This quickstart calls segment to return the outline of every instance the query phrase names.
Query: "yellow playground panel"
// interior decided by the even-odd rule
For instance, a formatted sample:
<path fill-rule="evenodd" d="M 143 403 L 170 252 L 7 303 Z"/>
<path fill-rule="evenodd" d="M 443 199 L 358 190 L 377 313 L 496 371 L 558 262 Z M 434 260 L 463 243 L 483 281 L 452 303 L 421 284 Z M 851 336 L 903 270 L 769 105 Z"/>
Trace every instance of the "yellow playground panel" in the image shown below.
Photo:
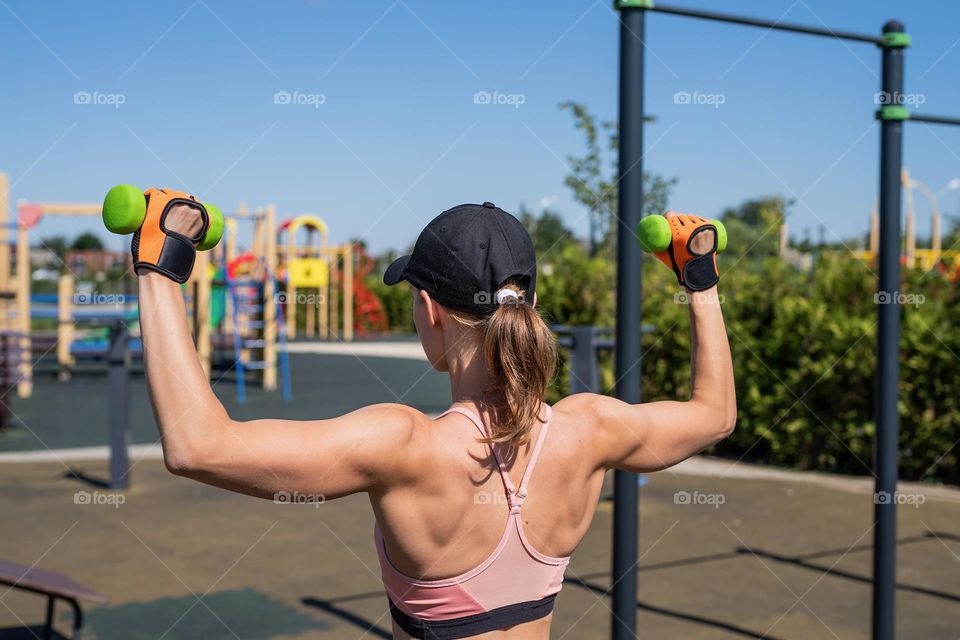
<path fill-rule="evenodd" d="M 304 317 L 304 332 L 307 337 L 335 338 L 349 341 L 353 339 L 353 245 L 329 246 L 329 229 L 325 221 L 314 214 L 303 214 L 285 221 L 278 227 L 277 240 L 284 248 L 278 253 L 280 277 L 285 286 L 286 322 L 286 338 L 296 338 L 299 318 Z M 298 244 L 298 234 L 303 229 L 305 240 Z M 339 329 L 342 312 L 342 335 Z"/>
<path fill-rule="evenodd" d="M 329 267 L 328 263 L 321 259 L 315 258 L 302 258 L 292 261 L 288 266 L 288 281 L 292 286 L 300 288 L 301 287 L 322 288 L 328 286 L 329 278 Z"/>

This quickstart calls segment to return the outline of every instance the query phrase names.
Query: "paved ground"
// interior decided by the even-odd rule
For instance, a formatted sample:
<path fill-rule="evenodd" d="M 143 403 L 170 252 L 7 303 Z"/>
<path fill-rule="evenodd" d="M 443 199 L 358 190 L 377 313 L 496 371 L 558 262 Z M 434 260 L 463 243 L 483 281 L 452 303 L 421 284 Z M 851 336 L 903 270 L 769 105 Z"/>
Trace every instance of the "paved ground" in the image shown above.
<path fill-rule="evenodd" d="M 0 463 L 0 558 L 66 572 L 111 598 L 109 604 L 88 609 L 89 637 L 113 639 L 205 638 L 342 639 L 387 637 L 389 626 L 372 539 L 372 516 L 364 497 L 354 497 L 318 506 L 277 505 L 224 492 L 169 475 L 157 459 L 145 459 L 135 464 L 132 488 L 120 499 L 95 484 L 107 475 L 105 461 L 54 457 L 50 462 Z M 869 637 L 872 505 L 869 482 L 752 469 L 707 459 L 652 476 L 642 491 L 638 614 L 642 638 L 691 638 L 856 639 Z M 900 508 L 898 638 L 960 638 L 960 492 L 910 488 L 913 505 Z M 296 401 L 281 411 L 296 416 L 337 413 L 362 403 L 401 397 L 429 412 L 445 408 L 446 379 L 427 370 L 425 362 L 329 355 L 294 355 Z M 42 383 L 31 402 L 14 402 L 14 409 L 32 425 L 0 440 L 6 451 L 36 449 L 39 441 L 55 447 L 103 444 L 105 412 L 92 407 L 103 401 L 104 381 L 92 378 L 65 385 Z M 553 638 L 608 638 L 611 508 L 604 502 L 571 565 L 557 606 Z M 0 588 L 0 640 L 35 637 L 14 628 L 41 621 L 44 603 L 35 596 Z M 141 389 L 135 389 L 135 433 L 139 442 L 151 442 L 153 431 Z M 279 412 L 276 398 L 257 394 L 241 411 L 251 416 Z M 233 388 L 224 386 L 220 394 L 229 403 Z M 60 611 L 61 629 L 66 630 L 67 613 Z"/>
<path fill-rule="evenodd" d="M 355 497 L 317 507 L 280 505 L 239 496 L 168 475 L 159 461 L 142 461 L 136 467 L 134 485 L 120 505 L 94 503 L 114 500 L 113 495 L 69 475 L 100 477 L 106 472 L 103 462 L 10 464 L 0 465 L 1 557 L 72 574 L 110 598 L 110 604 L 88 611 L 92 636 L 101 639 L 220 638 L 385 638 L 388 627 L 372 538 L 372 518 L 365 498 Z M 662 472 L 643 488 L 639 619 L 644 638 L 867 638 L 870 606 L 870 495 L 803 481 L 710 478 Z M 901 508 L 898 606 L 901 638 L 956 638 L 960 623 L 960 501 L 930 497 L 922 506 Z M 611 509 L 605 502 L 571 565 L 557 609 L 553 638 L 607 638 L 610 615 L 608 600 Z M 0 638 L 24 637 L 2 630 L 42 619 L 42 602 L 33 595 L 0 591 Z"/>

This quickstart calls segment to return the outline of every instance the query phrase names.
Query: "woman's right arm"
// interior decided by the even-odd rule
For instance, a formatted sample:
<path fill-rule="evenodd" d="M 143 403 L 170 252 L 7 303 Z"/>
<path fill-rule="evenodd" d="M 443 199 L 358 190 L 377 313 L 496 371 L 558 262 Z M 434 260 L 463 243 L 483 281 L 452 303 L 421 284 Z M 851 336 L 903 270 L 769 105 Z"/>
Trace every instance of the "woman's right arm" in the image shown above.
<path fill-rule="evenodd" d="M 148 386 L 167 466 L 173 473 L 222 488 L 263 498 L 300 494 L 327 499 L 396 485 L 413 477 L 409 451 L 423 415 L 415 409 L 398 404 L 374 404 L 336 418 L 304 421 L 272 419 L 233 421 L 213 392 L 201 367 L 187 326 L 185 305 L 179 285 L 156 271 L 139 276 L 140 318 Z"/>
<path fill-rule="evenodd" d="M 689 307 L 692 336 L 692 394 L 688 401 L 661 401 L 632 405 L 611 397 L 592 394 L 582 394 L 569 399 L 584 405 L 575 409 L 593 416 L 595 430 L 592 439 L 598 467 L 620 469 L 637 472 L 650 472 L 668 468 L 729 436 L 736 422 L 736 400 L 731 356 L 717 291 L 715 287 L 701 293 L 691 294 Z"/>

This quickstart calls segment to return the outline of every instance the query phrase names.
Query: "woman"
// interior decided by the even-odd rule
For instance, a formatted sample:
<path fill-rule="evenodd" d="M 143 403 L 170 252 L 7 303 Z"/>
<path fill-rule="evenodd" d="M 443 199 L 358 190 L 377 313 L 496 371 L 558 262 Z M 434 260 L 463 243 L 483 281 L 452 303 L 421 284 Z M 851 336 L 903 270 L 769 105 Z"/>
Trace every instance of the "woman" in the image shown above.
<path fill-rule="evenodd" d="M 327 500 L 359 492 L 368 493 L 376 518 L 375 537 L 396 638 L 492 638 L 518 640 L 549 638 L 554 598 L 561 588 L 564 568 L 589 527 L 607 469 L 650 472 L 669 467 L 728 436 L 737 415 L 730 353 L 713 279 L 704 283 L 702 260 L 698 271 L 703 295 L 692 295 L 689 307 L 693 339 L 692 396 L 686 402 L 664 401 L 635 405 L 588 392 L 567 397 L 550 407 L 543 401 L 556 369 L 555 339 L 535 309 L 536 264 L 531 240 L 517 219 L 490 203 L 457 206 L 436 217 L 420 235 L 411 255 L 397 259 L 384 274 L 386 284 L 410 283 L 416 329 L 432 367 L 450 375 L 452 406 L 435 419 L 401 404 L 376 404 L 333 419 L 309 421 L 265 420 L 233 422 L 213 393 L 197 359 L 187 327 L 180 287 L 155 269 L 139 262 L 141 324 L 149 389 L 169 471 L 206 483 L 265 499 L 284 493 L 321 495 Z M 198 208 L 179 201 L 164 211 L 167 232 L 196 244 L 205 225 Z M 695 256 L 713 256 L 716 230 L 707 225 L 684 245 Z"/>

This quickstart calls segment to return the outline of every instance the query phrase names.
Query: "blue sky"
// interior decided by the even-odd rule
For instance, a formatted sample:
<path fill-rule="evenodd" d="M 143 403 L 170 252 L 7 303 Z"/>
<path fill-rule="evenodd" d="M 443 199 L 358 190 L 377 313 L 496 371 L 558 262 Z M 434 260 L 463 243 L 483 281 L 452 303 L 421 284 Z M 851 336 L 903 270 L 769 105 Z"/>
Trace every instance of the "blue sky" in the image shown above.
<path fill-rule="evenodd" d="M 608 1 L 442 2 L 419 0 L 329 0 L 114 2 L 0 0 L 0 35 L 6 52 L 0 94 L 0 169 L 11 175 L 13 201 L 97 201 L 116 181 L 187 189 L 232 211 L 241 200 L 252 206 L 276 203 L 281 218 L 308 211 L 328 220 L 334 242 L 361 235 L 375 251 L 406 248 L 432 215 L 458 202 L 490 200 L 514 212 L 522 201 L 535 210 L 550 201 L 576 231 L 586 232 L 585 213 L 563 185 L 566 155 L 582 151 L 582 138 L 558 103 L 570 99 L 584 102 L 602 119 L 616 118 L 618 23 Z M 647 107 L 659 120 L 647 128 L 647 169 L 679 180 L 670 207 L 709 216 L 748 197 L 777 193 L 800 198 L 790 217 L 795 236 L 826 224 L 828 239 L 863 233 L 876 192 L 878 129 L 872 118 L 879 81 L 879 51 L 873 47 L 654 14 L 648 17 Z M 836 2 L 825 0 L 676 0 L 683 4 L 876 34 L 889 17 L 903 20 L 915 43 L 907 52 L 908 89 L 929 113 L 959 114 L 960 6 L 954 3 Z M 937 192 L 960 173 L 960 129 L 908 124 L 904 158 L 913 175 Z M 37 236 L 96 228 L 93 220 L 62 220 L 41 222 Z M 522 104 L 474 104 L 474 94 L 483 91 L 521 97 Z M 721 97 L 723 104 L 674 104 L 675 92 Z M 942 197 L 945 212 L 960 211 L 960 190 Z M 929 229 L 928 208 L 918 201 L 919 233 Z M 91 104 L 75 104 L 76 93 L 89 94 Z"/>

